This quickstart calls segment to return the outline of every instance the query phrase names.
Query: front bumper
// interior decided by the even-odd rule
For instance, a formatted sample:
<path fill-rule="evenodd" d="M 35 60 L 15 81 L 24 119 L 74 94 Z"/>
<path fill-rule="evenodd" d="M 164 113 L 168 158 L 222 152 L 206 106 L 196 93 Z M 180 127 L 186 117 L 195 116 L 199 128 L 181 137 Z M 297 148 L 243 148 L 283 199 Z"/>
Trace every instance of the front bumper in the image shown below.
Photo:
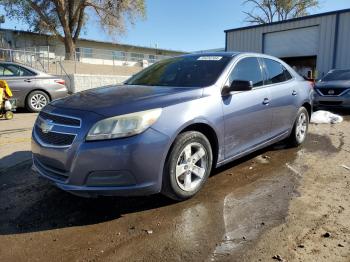
<path fill-rule="evenodd" d="M 103 141 L 83 142 L 78 142 L 67 148 L 54 148 L 46 147 L 41 144 L 33 132 L 32 141 L 33 163 L 33 171 L 53 182 L 57 187 L 77 195 L 94 197 L 101 196 L 125 196 L 148 195 L 160 192 L 162 180 L 163 168 L 169 144 L 169 137 L 161 133 L 150 128 L 142 134 L 127 138 Z"/>

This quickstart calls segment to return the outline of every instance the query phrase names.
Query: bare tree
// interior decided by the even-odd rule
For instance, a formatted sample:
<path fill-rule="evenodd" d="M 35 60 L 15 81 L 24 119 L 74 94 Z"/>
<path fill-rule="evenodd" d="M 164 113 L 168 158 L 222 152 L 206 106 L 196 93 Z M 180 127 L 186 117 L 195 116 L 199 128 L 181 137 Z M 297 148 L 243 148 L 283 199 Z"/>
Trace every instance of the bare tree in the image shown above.
<path fill-rule="evenodd" d="M 319 7 L 319 0 L 246 0 L 243 5 L 252 5 L 253 9 L 249 12 L 244 12 L 247 16 L 245 21 L 252 24 L 262 24 L 269 23 L 277 21 L 281 21 L 289 19 L 294 18 L 305 16 L 309 14 L 308 10 L 311 8 L 315 8 Z"/>
<path fill-rule="evenodd" d="M 134 23 L 137 17 L 145 18 L 145 5 L 144 0 L 0 0 L 0 5 L 4 6 L 7 15 L 12 18 L 24 21 L 34 32 L 49 32 L 65 44 L 66 59 L 73 59 L 77 41 L 82 30 L 86 24 L 89 16 L 96 16 L 101 26 L 107 33 L 111 34 L 116 32 L 121 33 L 126 31 L 126 22 Z"/>

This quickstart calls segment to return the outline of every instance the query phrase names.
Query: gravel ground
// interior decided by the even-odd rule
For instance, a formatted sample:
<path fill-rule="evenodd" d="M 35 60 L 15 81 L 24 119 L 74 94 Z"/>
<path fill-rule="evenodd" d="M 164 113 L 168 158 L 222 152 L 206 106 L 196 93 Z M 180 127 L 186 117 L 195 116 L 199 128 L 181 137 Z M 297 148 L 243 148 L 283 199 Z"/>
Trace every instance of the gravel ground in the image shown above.
<path fill-rule="evenodd" d="M 308 139 L 305 145 L 299 148 L 287 148 L 282 144 L 271 147 L 229 164 L 215 171 L 202 191 L 194 198 L 178 204 L 159 195 L 146 197 L 83 199 L 58 190 L 48 182 L 32 174 L 30 170 L 30 133 L 36 114 L 20 113 L 11 121 L 0 121 L 0 261 L 350 261 L 350 169 L 350 132 L 350 117 L 345 116 L 345 122 L 335 125 L 311 125 Z"/>

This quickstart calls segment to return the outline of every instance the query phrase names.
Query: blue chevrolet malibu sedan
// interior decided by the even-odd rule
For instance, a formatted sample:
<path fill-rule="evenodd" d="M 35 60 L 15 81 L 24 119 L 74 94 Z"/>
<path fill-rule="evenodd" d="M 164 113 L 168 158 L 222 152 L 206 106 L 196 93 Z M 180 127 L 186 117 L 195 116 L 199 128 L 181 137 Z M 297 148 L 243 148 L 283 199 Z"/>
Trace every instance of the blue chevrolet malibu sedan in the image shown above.
<path fill-rule="evenodd" d="M 279 59 L 266 55 L 246 53 L 228 53 L 224 52 L 186 55 L 161 61 L 133 76 L 122 85 L 99 88 L 82 92 L 60 100 L 53 101 L 40 112 L 35 124 L 32 136 L 33 170 L 42 176 L 50 180 L 59 188 L 81 196 L 100 196 L 113 195 L 124 196 L 156 194 L 160 192 L 173 199 L 182 200 L 192 197 L 203 187 L 212 169 L 264 147 L 285 139 L 294 146 L 302 144 L 306 138 L 312 106 L 312 87 L 290 67 Z"/>

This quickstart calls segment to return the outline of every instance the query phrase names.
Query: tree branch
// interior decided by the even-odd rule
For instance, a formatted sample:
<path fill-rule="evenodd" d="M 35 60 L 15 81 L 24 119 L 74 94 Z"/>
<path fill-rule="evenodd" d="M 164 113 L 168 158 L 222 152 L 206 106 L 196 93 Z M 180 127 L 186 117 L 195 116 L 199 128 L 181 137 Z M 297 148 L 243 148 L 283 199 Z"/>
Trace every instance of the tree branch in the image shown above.
<path fill-rule="evenodd" d="M 33 2 L 29 0 L 26 0 L 34 11 L 36 12 L 42 21 L 52 33 L 58 37 L 61 41 L 64 41 L 64 37 L 58 32 L 54 25 L 52 25 L 50 21 L 46 15 L 44 14 L 39 6 Z"/>
<path fill-rule="evenodd" d="M 74 34 L 73 41 L 76 42 L 80 34 L 84 21 L 84 17 L 85 13 L 84 14 L 85 9 L 84 11 L 85 8 L 83 7 L 80 11 L 79 17 L 77 23 L 77 27 Z"/>

